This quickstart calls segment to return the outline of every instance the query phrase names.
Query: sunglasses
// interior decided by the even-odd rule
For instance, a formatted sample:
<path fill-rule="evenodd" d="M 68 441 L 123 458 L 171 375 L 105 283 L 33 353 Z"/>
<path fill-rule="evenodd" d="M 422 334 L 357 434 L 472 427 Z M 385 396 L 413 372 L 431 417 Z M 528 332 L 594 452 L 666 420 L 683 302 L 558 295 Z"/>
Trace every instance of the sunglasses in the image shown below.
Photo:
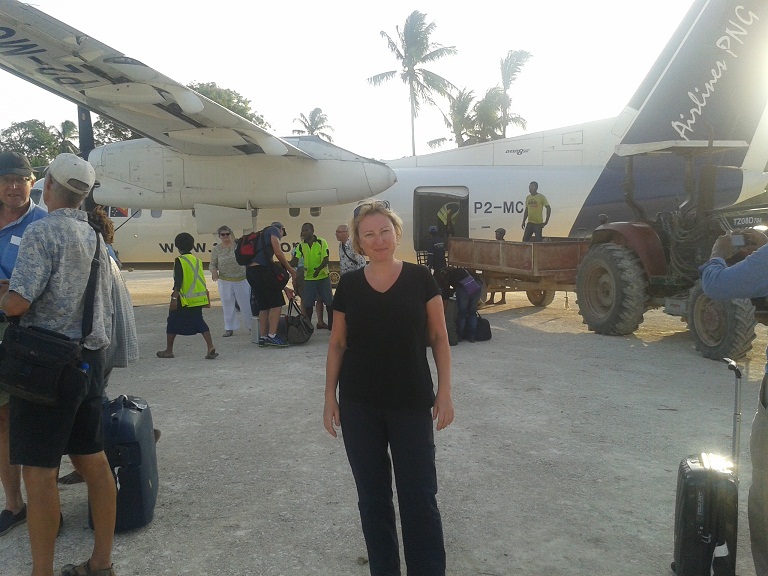
<path fill-rule="evenodd" d="M 377 200 L 365 202 L 359 205 L 354 209 L 353 215 L 356 219 L 363 208 L 369 209 L 378 208 L 389 209 L 390 205 L 388 201 L 382 201 Z"/>
<path fill-rule="evenodd" d="M 14 185 L 12 184 L 22 185 L 32 181 L 31 177 L 18 176 L 14 175 L 2 175 L 0 178 L 0 183 L 7 185 Z"/>
<path fill-rule="evenodd" d="M 231 235 L 231 233 L 227 232 L 223 232 L 218 235 L 221 237 L 227 236 L 227 237 Z"/>

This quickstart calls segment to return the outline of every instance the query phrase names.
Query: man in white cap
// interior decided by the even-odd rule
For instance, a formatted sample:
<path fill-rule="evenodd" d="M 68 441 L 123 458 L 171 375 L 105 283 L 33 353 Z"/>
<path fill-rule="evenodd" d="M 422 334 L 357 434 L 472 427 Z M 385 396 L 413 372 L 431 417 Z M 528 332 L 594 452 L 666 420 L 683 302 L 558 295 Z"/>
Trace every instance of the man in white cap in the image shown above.
<path fill-rule="evenodd" d="M 48 212 L 35 204 L 30 197 L 32 186 L 35 180 L 31 165 L 24 155 L 13 152 L 1 152 L 0 157 L 0 280 L 8 280 L 14 270 L 22 237 L 25 230 L 31 223 L 46 216 Z M 9 395 L 0 389 L 0 478 L 5 494 L 5 505 L 0 515 L 0 536 L 6 535 L 14 528 L 26 522 L 26 511 L 21 490 L 21 470 L 19 466 L 11 466 L 9 456 Z M 0 309 L 0 341 L 8 324 L 7 315 Z"/>
<path fill-rule="evenodd" d="M 66 564 L 61 571 L 62 576 L 114 576 L 111 557 L 116 512 L 116 485 L 103 449 L 102 408 L 104 352 L 109 343 L 111 328 L 111 269 L 105 244 L 101 242 L 98 256 L 99 262 L 93 306 L 92 331 L 82 335 L 86 286 L 97 245 L 97 232 L 88 224 L 87 215 L 78 208 L 95 183 L 94 170 L 88 162 L 72 154 L 60 154 L 50 165 L 45 177 L 43 196 L 50 215 L 28 226 L 22 239 L 16 267 L 9 281 L 0 282 L 0 306 L 9 316 L 21 316 L 21 326 L 32 325 L 64 334 L 73 339 L 85 337 L 81 361 L 88 366 L 88 383 L 84 393 L 73 399 L 62 399 L 57 406 L 43 406 L 12 396 L 10 403 L 10 457 L 13 464 L 21 465 L 28 501 L 27 520 L 32 558 L 32 576 L 52 576 L 56 537 L 60 527 L 60 506 L 57 477 L 62 454 L 67 454 L 87 485 L 94 527 L 94 545 L 89 559 L 78 565 Z"/>

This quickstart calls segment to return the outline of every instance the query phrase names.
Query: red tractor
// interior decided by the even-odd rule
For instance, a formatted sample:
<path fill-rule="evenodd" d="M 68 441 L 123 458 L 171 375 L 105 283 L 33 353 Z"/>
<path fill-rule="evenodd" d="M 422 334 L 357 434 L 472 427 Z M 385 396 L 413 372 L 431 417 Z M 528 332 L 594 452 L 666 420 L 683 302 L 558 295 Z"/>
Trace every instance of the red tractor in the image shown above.
<path fill-rule="evenodd" d="M 696 347 L 704 357 L 715 359 L 743 357 L 751 348 L 755 333 L 755 307 L 749 299 L 714 301 L 704 295 L 699 282 L 698 267 L 708 260 L 715 239 L 727 230 L 768 222 L 768 216 L 764 220 L 765 206 L 743 205 L 716 210 L 714 203 L 717 177 L 730 169 L 714 166 L 710 158 L 719 151 L 747 147 L 747 142 L 684 141 L 618 146 L 617 155 L 626 157 L 625 200 L 636 216 L 634 222 L 606 222 L 593 231 L 590 249 L 578 267 L 576 290 L 579 312 L 589 329 L 599 334 L 624 335 L 633 333 L 643 321 L 646 310 L 663 306 L 666 313 L 684 317 L 692 334 Z M 675 211 L 659 212 L 652 220 L 635 200 L 634 163 L 637 155 L 675 154 L 685 159 L 685 199 Z M 700 169 L 698 191 L 693 177 L 695 161 L 706 153 L 709 159 Z"/>

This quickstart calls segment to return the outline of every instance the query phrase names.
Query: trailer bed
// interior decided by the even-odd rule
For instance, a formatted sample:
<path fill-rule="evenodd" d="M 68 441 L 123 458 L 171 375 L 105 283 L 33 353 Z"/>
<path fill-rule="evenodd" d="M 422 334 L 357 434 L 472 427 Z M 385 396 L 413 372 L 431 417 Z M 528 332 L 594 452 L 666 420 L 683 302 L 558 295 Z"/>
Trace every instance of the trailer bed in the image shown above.
<path fill-rule="evenodd" d="M 510 290 L 574 291 L 577 269 L 581 260 L 590 248 L 590 239 L 562 238 L 553 238 L 543 242 L 516 242 L 452 237 L 450 241 L 448 256 L 448 264 L 481 272 L 489 290 Z"/>

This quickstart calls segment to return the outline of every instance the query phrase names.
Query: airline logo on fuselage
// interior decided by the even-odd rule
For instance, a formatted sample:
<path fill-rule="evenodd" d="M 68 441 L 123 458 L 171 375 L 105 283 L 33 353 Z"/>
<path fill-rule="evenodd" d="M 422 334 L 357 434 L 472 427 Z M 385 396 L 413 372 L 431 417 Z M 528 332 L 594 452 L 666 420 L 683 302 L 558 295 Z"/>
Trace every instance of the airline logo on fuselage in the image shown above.
<path fill-rule="evenodd" d="M 741 6 L 737 6 L 734 11 L 735 17 L 729 20 L 722 35 L 715 42 L 715 46 L 724 53 L 722 59 L 716 60 L 710 68 L 711 78 L 705 82 L 702 87 L 696 87 L 687 94 L 690 100 L 694 105 L 685 113 L 679 113 L 679 121 L 672 121 L 671 125 L 681 138 L 688 140 L 694 129 L 698 119 L 703 115 L 707 105 L 717 89 L 717 83 L 728 70 L 728 61 L 737 59 L 739 50 L 745 45 L 744 41 L 749 33 L 749 28 L 759 19 L 757 15 Z"/>
<path fill-rule="evenodd" d="M 198 253 L 208 253 L 212 252 L 212 248 L 216 245 L 215 243 L 209 246 L 206 242 L 195 243 L 191 252 Z M 173 254 L 176 245 L 172 242 L 160 242 L 158 244 L 161 251 L 166 254 Z M 298 242 L 291 244 L 283 241 L 280 245 L 283 252 L 289 255 L 297 244 L 298 246 Z"/>

